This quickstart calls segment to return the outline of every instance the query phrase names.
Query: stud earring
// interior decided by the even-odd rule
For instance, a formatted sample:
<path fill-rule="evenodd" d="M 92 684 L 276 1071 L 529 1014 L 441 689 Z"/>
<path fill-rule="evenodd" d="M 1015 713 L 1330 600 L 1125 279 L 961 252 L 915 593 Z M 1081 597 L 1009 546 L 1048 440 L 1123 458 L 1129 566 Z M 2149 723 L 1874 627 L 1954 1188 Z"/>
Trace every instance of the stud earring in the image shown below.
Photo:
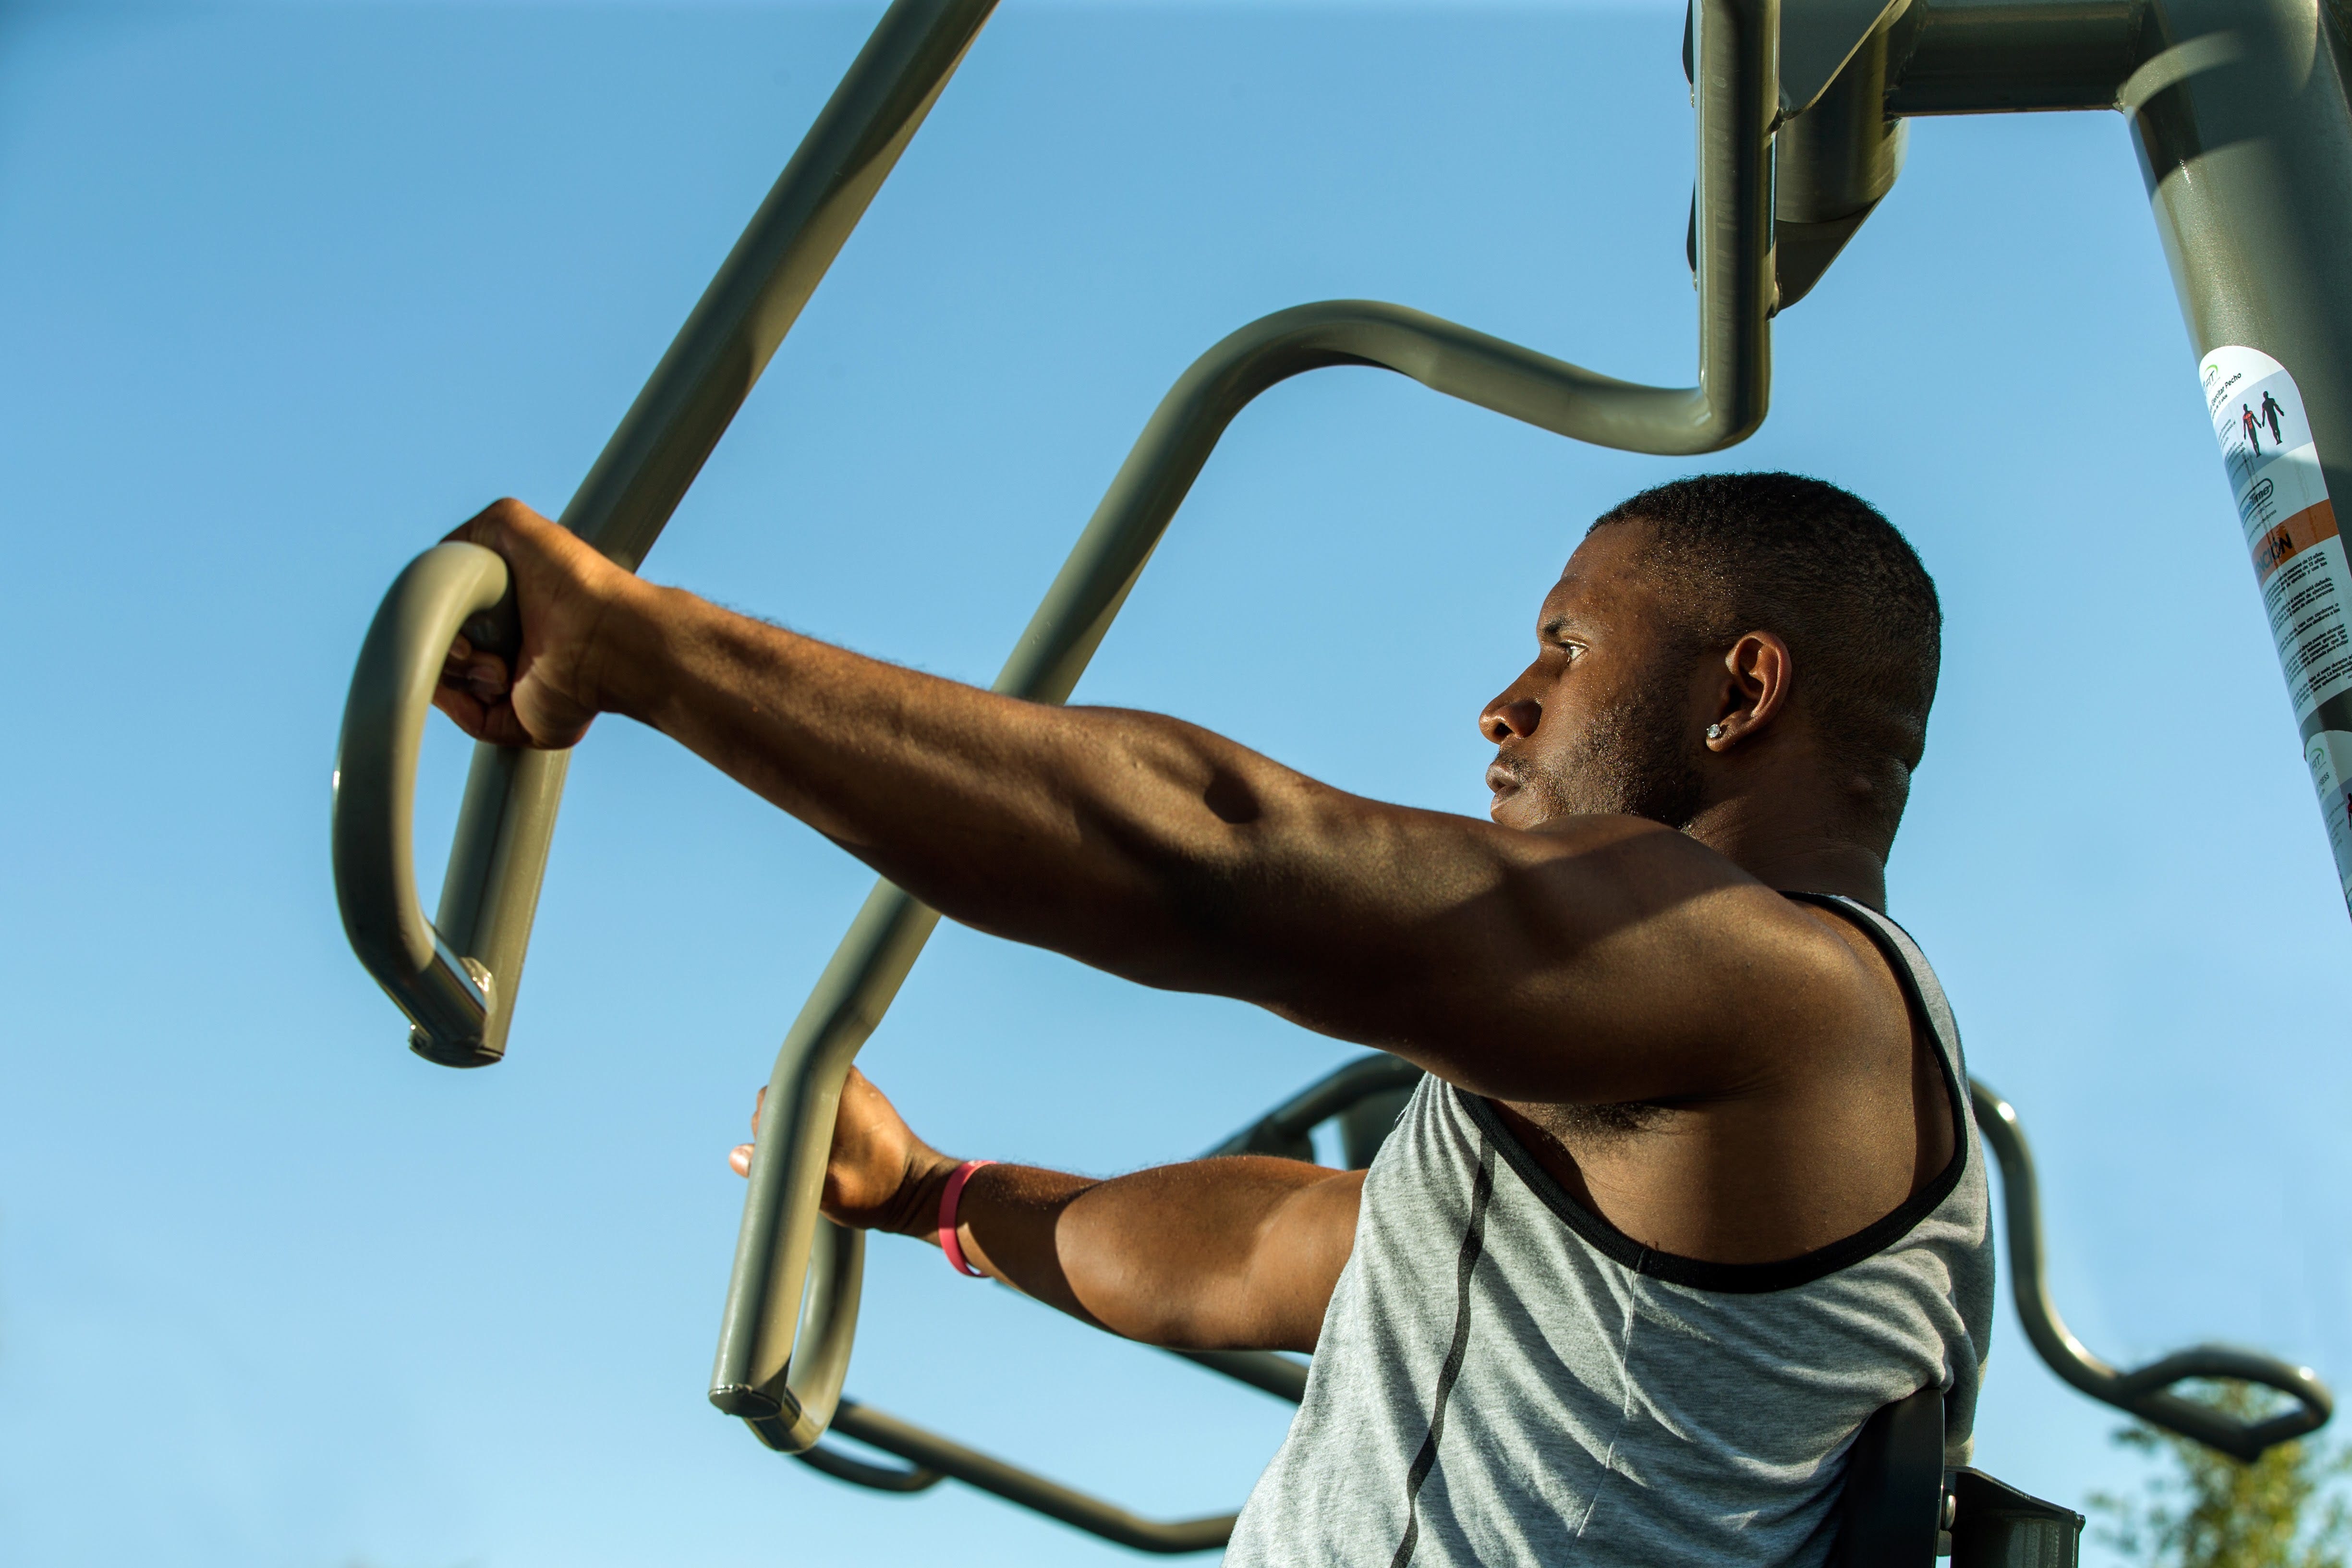
<path fill-rule="evenodd" d="M 1705 731 L 1706 737 L 1709 740 L 1717 740 L 1722 739 L 1726 732 L 1725 727 L 1721 722 L 1710 724 Z"/>

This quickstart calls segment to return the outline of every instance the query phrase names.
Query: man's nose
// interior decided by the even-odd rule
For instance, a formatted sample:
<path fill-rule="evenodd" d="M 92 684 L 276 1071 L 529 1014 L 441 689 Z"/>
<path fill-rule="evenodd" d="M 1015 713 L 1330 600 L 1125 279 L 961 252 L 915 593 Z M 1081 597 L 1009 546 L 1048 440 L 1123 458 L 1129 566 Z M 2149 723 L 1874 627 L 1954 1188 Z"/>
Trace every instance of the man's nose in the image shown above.
<path fill-rule="evenodd" d="M 1513 699 L 1507 694 L 1489 704 L 1480 717 L 1480 731 L 1486 740 L 1498 744 L 1511 738 L 1525 738 L 1533 734 L 1540 722 L 1541 705 L 1532 699 Z"/>

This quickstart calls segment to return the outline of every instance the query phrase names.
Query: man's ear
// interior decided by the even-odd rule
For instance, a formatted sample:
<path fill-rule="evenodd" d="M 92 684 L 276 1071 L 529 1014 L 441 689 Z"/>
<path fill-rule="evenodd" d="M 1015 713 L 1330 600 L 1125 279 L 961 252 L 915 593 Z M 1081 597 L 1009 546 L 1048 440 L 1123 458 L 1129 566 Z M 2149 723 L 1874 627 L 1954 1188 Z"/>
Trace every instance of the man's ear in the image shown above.
<path fill-rule="evenodd" d="M 1783 638 L 1768 631 L 1750 631 L 1738 639 L 1723 658 L 1727 677 L 1719 710 L 1709 727 L 1705 743 L 1710 751 L 1722 754 L 1772 724 L 1785 709 L 1792 691 L 1794 658 Z"/>

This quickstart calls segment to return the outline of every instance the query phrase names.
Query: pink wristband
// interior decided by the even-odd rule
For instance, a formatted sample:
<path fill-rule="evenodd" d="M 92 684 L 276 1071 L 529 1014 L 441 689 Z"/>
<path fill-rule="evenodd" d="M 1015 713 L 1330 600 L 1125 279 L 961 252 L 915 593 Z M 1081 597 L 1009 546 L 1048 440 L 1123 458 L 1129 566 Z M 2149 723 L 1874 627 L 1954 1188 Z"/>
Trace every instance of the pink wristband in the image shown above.
<path fill-rule="evenodd" d="M 958 1212 L 961 1196 L 967 1181 L 978 1170 L 995 1162 L 985 1160 L 974 1160 L 962 1163 L 948 1178 L 941 1194 L 938 1232 L 940 1243 L 947 1259 L 957 1271 L 971 1278 L 985 1278 L 983 1271 L 971 1267 L 958 1239 Z"/>

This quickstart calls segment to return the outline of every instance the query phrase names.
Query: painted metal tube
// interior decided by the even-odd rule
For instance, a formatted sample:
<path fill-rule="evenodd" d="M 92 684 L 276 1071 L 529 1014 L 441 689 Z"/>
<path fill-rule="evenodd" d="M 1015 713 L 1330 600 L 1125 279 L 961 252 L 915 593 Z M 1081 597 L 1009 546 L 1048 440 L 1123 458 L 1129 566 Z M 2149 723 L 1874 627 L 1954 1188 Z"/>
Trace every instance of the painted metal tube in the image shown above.
<path fill-rule="evenodd" d="M 2136 1416 L 2250 1463 L 2268 1448 L 2317 1429 L 2332 1415 L 2332 1394 L 2313 1372 L 2261 1353 L 2216 1345 L 2195 1346 L 2125 1373 L 2094 1355 L 2065 1326 L 2050 1294 L 2045 1269 L 2037 1177 L 2014 1108 L 1985 1084 L 1971 1080 L 1972 1105 L 1981 1137 L 2000 1165 L 2013 1300 L 2030 1341 L 2045 1363 L 2074 1388 Z M 2168 1391 L 2178 1384 L 2195 1379 L 2229 1379 L 2260 1384 L 2290 1396 L 2294 1407 L 2260 1422 L 2248 1422 Z"/>
<path fill-rule="evenodd" d="M 996 0 L 895 0 L 764 200 L 559 520 L 618 563 L 635 570 L 990 15 Z M 380 875 L 344 879 L 344 867 L 409 866 L 407 815 L 394 826 L 379 807 L 387 795 L 413 796 L 414 748 L 403 754 L 408 775 L 394 783 L 355 765 L 339 767 L 335 837 L 339 901 L 360 958 L 412 1018 L 411 1048 L 443 1065 L 478 1067 L 501 1058 L 570 757 L 568 752 L 476 748 L 435 927 L 450 950 L 450 964 L 414 968 L 414 879 L 394 889 Z M 392 710 L 385 673 L 363 658 L 346 710 L 343 751 L 374 767 L 394 728 L 424 721 L 421 706 Z M 512 607 L 479 605 L 459 616 L 477 644 L 511 652 Z M 480 1017 L 466 1005 L 457 978 L 482 971 Z M 398 942 L 374 934 L 396 928 Z"/>
<path fill-rule="evenodd" d="M 2338 11 L 2312 0 L 2158 0 L 2154 8 L 2165 45 L 2135 71 L 2121 93 L 2193 349 L 2243 535 L 2274 637 L 2343 893 L 2352 902 L 2352 577 L 2329 498 L 2339 489 L 2352 495 L 2352 66 Z"/>
<path fill-rule="evenodd" d="M 1382 1052 L 1366 1055 L 1334 1070 L 1206 1152 L 1205 1158 L 1248 1153 L 1313 1160 L 1312 1129 L 1370 1099 L 1416 1089 L 1424 1072 L 1411 1063 Z"/>
<path fill-rule="evenodd" d="M 1421 312 L 1374 301 L 1328 301 L 1278 312 L 1243 328 L 1203 353 L 1164 397 L 1000 674 L 993 689 L 1040 702 L 1067 698 L 1225 427 L 1258 395 L 1293 375 L 1332 365 L 1372 365 L 1406 374 L 1434 389 L 1577 439 L 1629 450 L 1684 456 L 1721 449 L 1750 435 L 1767 413 L 1769 383 L 1770 127 L 1777 110 L 1778 0 L 1699 0 L 1694 78 L 1700 201 L 1710 215 L 1698 252 L 1699 366 L 1696 386 L 1664 389 L 1619 381 Z M 793 1393 L 793 1354 L 835 1109 L 850 1063 L 895 996 L 938 916 L 885 880 L 877 883 L 781 1047 L 771 1076 L 719 1335 L 709 1400 L 725 1413 L 805 1428 Z"/>
<path fill-rule="evenodd" d="M 722 1412 L 762 1423 L 761 1440 L 790 1452 L 816 1441 L 832 1413 L 804 1404 L 809 1383 L 793 1365 L 794 1347 L 812 1326 L 803 1314 L 803 1299 L 821 1299 L 807 1289 L 810 1251 L 825 1223 L 817 1209 L 839 1097 L 851 1062 L 888 1006 L 937 922 L 938 915 L 885 880 L 875 886 L 779 1049 L 761 1110 L 709 1398 Z M 854 1315 L 855 1299 L 837 1304 Z"/>
<path fill-rule="evenodd" d="M 617 563 L 636 569 L 994 9 L 996 0 L 893 0 L 566 509 L 562 521 Z"/>
<path fill-rule="evenodd" d="M 844 1400 L 835 1424 L 843 1434 L 906 1460 L 921 1468 L 938 1472 L 1134 1550 L 1169 1554 L 1213 1550 L 1226 1544 L 1238 1515 L 1229 1514 L 1171 1521 L 1150 1520 L 950 1440 L 868 1405 Z"/>
<path fill-rule="evenodd" d="M 920 1466 L 887 1466 L 876 1464 L 843 1452 L 835 1446 L 818 1446 L 801 1451 L 792 1457 L 831 1478 L 870 1489 L 902 1495 L 926 1491 L 948 1478 L 941 1472 Z"/>
<path fill-rule="evenodd" d="M 2352 447 L 2352 292 L 2339 263 L 2352 247 L 2352 122 L 2344 39 L 2315 0 L 1917 0 L 1891 32 L 1888 112 L 1900 115 L 2116 108 L 2128 115 L 2258 584 L 2269 613 L 2343 889 L 2352 900 L 2352 825 L 2346 819 L 2352 752 L 2352 583 L 2328 499 Z M 2056 1374 L 2086 1394 L 2244 1460 L 2326 1422 L 2333 1397 L 2309 1369 L 2230 1347 L 2198 1346 L 2127 1373 L 2101 1362 L 2064 1328 L 2044 1281 L 2033 1172 L 2013 1110 L 1978 1084 L 1978 1121 L 2003 1171 L 2016 1303 L 2035 1350 Z M 2251 1381 L 2291 1396 L 2295 1407 L 2259 1424 L 2237 1420 L 2168 1391 L 2198 1377 Z"/>
<path fill-rule="evenodd" d="M 1886 111 L 1895 116 L 2108 109 L 2115 108 L 2119 87 L 2141 59 L 2151 0 L 1915 0 L 1891 28 Z"/>
<path fill-rule="evenodd" d="M 334 876 L 346 936 L 363 964 L 410 1020 L 419 1051 L 451 1067 L 475 1066 L 497 1059 L 493 1021 L 503 1016 L 508 988 L 467 940 L 472 932 L 425 921 L 413 870 L 413 818 L 416 767 L 432 698 L 451 641 L 468 619 L 498 605 L 509 592 L 507 563 L 490 550 L 449 542 L 427 551 L 402 571 L 371 624 L 356 663 L 338 744 L 331 839 Z"/>
<path fill-rule="evenodd" d="M 841 1402 L 854 1341 L 862 1288 L 865 1234 L 820 1218 L 801 1307 L 801 1322 L 787 1391 L 777 1414 L 749 1421 L 756 1436 L 769 1447 L 788 1454 L 804 1453 L 824 1435 Z"/>

